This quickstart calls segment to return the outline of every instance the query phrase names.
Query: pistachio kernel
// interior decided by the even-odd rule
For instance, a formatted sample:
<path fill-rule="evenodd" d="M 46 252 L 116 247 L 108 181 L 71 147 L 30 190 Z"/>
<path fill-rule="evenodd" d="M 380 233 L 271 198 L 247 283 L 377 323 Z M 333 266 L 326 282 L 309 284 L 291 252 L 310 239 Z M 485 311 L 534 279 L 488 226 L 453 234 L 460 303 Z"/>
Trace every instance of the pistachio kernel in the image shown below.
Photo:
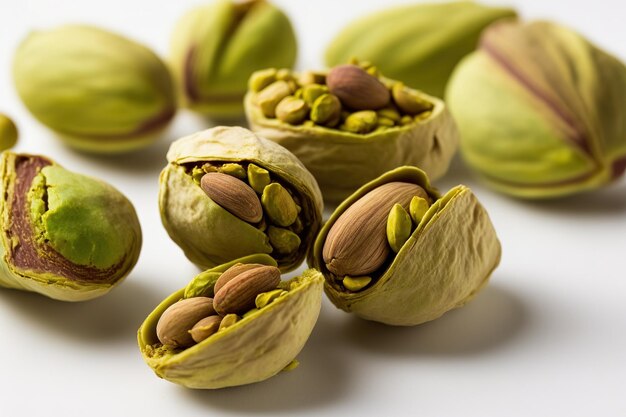
<path fill-rule="evenodd" d="M 341 102 L 335 95 L 329 94 L 323 94 L 316 99 L 312 107 L 310 117 L 312 121 L 318 124 L 332 127 L 339 123 L 341 112 Z"/>
<path fill-rule="evenodd" d="M 401 117 L 400 123 L 403 127 L 404 126 L 411 124 L 414 120 L 411 116 L 407 115 L 405 115 Z"/>
<path fill-rule="evenodd" d="M 395 124 L 393 120 L 385 117 L 378 117 L 378 127 L 393 127 Z"/>
<path fill-rule="evenodd" d="M 283 290 L 278 289 L 262 293 L 261 293 L 256 296 L 255 303 L 257 309 L 261 309 L 265 307 L 271 303 L 282 295 Z"/>
<path fill-rule="evenodd" d="M 241 180 L 245 180 L 247 176 L 246 171 L 241 165 L 234 163 L 227 163 L 218 168 L 218 172 L 233 176 Z"/>
<path fill-rule="evenodd" d="M 387 239 L 390 246 L 395 253 L 399 252 L 410 236 L 412 229 L 412 224 L 410 215 L 407 212 L 400 204 L 395 204 L 390 211 L 387 220 L 386 232 L 387 234 Z"/>
<path fill-rule="evenodd" d="M 305 71 L 300 74 L 298 80 L 299 84 L 305 86 L 311 84 L 325 84 L 326 80 L 325 74 L 313 71 Z"/>
<path fill-rule="evenodd" d="M 416 226 L 420 223 L 423 217 L 429 208 L 429 204 L 427 200 L 419 196 L 415 196 L 411 199 L 409 210 L 410 216 Z"/>
<path fill-rule="evenodd" d="M 372 278 L 368 276 L 363 276 L 355 277 L 345 276 L 342 280 L 343 285 L 346 289 L 350 291 L 355 292 L 359 291 L 367 286 L 372 280 Z"/>
<path fill-rule="evenodd" d="M 269 171 L 254 164 L 250 163 L 248 166 L 247 171 L 248 180 L 249 184 L 257 194 L 262 194 L 263 190 L 266 186 L 270 184 L 270 176 Z"/>
<path fill-rule="evenodd" d="M 276 116 L 279 120 L 292 125 L 297 125 L 302 123 L 306 119 L 309 109 L 308 105 L 306 104 L 304 100 L 291 96 L 287 96 L 279 102 L 275 110 Z"/>
<path fill-rule="evenodd" d="M 249 89 L 257 94 L 259 92 L 277 80 L 277 70 L 273 68 L 269 68 L 262 70 L 257 71 L 250 77 L 249 84 Z"/>
<path fill-rule="evenodd" d="M 291 95 L 292 91 L 290 86 L 286 81 L 280 80 L 274 82 L 259 92 L 256 98 L 257 103 L 265 116 L 274 119 L 276 107 L 281 100 L 287 96 Z"/>
<path fill-rule="evenodd" d="M 272 223 L 283 227 L 287 227 L 294 223 L 297 217 L 298 213 L 297 207 L 295 202 L 287 190 L 280 183 L 271 183 L 265 187 L 262 194 L 261 201 L 264 211 L 267 216 Z"/>
<path fill-rule="evenodd" d="M 207 317 L 206 317 L 196 323 L 189 332 L 193 340 L 197 343 L 199 343 L 204 340 L 218 331 L 222 318 L 218 315 L 212 315 Z"/>
<path fill-rule="evenodd" d="M 386 118 L 391 120 L 396 123 L 399 123 L 401 119 L 401 115 L 400 114 L 395 108 L 391 107 L 386 107 L 388 108 L 384 108 L 377 111 L 377 115 L 381 118 Z"/>
<path fill-rule="evenodd" d="M 341 129 L 354 133 L 359 133 L 363 134 L 372 132 L 377 126 L 378 122 L 378 118 L 376 112 L 371 110 L 363 110 L 365 111 L 360 111 L 350 114 L 346 119 L 344 123 L 341 127 Z"/>
<path fill-rule="evenodd" d="M 240 318 L 237 314 L 226 314 L 222 319 L 219 325 L 219 327 L 218 331 L 221 331 L 233 325 L 238 322 Z"/>
<path fill-rule="evenodd" d="M 419 92 L 406 86 L 402 83 L 398 82 L 392 87 L 392 97 L 397 106 L 405 113 L 409 115 L 416 115 L 432 109 L 434 104 L 422 98 Z"/>
<path fill-rule="evenodd" d="M 290 81 L 295 80 L 295 78 L 292 73 L 290 69 L 286 68 L 282 68 L 276 71 L 276 78 L 277 80 Z"/>
<path fill-rule="evenodd" d="M 313 106 L 316 99 L 324 94 L 328 94 L 329 91 L 327 86 L 323 85 L 315 84 L 311 84 L 303 87 L 302 90 L 302 97 L 309 106 Z"/>
<path fill-rule="evenodd" d="M 259 309 L 257 308 L 253 308 L 251 309 L 242 315 L 242 318 L 245 318 L 250 316 L 259 311 Z"/>
<path fill-rule="evenodd" d="M 301 243 L 301 240 L 297 234 L 289 230 L 273 226 L 269 226 L 267 233 L 269 237 L 270 244 L 277 254 L 285 255 L 290 254 L 296 251 L 299 247 Z"/>

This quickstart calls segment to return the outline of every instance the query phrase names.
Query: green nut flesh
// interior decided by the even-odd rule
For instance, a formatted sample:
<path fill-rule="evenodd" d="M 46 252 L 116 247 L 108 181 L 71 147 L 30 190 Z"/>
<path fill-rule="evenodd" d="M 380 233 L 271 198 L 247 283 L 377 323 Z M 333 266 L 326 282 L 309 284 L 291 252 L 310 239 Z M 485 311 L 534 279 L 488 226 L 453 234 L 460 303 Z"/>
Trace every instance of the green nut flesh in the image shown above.
<path fill-rule="evenodd" d="M 94 153 L 110 153 L 123 152 L 146 146 L 152 143 L 169 123 L 176 112 L 176 103 L 174 86 L 167 67 L 152 51 L 124 37 L 93 27 L 67 25 L 50 31 L 33 33 L 24 40 L 17 50 L 13 65 L 13 76 L 18 93 L 25 105 L 38 120 L 58 134 L 60 138 L 73 147 Z"/>
<path fill-rule="evenodd" d="M 447 97 L 462 134 L 462 154 L 469 165 L 481 173 L 488 184 L 505 193 L 524 198 L 552 198 L 597 188 L 622 176 L 626 168 L 626 93 L 626 66 L 569 29 L 547 22 L 523 24 L 502 22 L 484 32 L 480 49 L 463 60 L 450 81 Z"/>
<path fill-rule="evenodd" d="M 325 276 L 325 292 L 336 307 L 366 319 L 392 325 L 411 326 L 435 319 L 451 309 L 461 307 L 473 298 L 479 290 L 487 284 L 489 277 L 500 261 L 501 247 L 488 215 L 471 191 L 461 184 L 441 196 L 431 186 L 424 172 L 414 167 L 402 167 L 391 171 L 363 186 L 337 207 L 320 232 L 308 259 L 309 265 L 319 269 Z M 355 202 L 370 191 L 381 185 L 395 181 L 414 183 L 423 187 L 435 201 L 397 254 L 393 254 L 383 268 L 371 276 L 372 280 L 364 289 L 350 290 L 351 282 L 346 286 L 325 268 L 322 252 L 328 233 L 338 218 Z"/>
<path fill-rule="evenodd" d="M 66 170 L 45 157 L 4 152 L 0 164 L 3 198 L 0 202 L 1 221 L 0 268 L 0 286 L 37 292 L 52 298 L 65 301 L 81 301 L 97 297 L 106 293 L 129 273 L 137 261 L 142 241 L 140 226 L 133 206 L 120 192 L 104 182 Z"/>
<path fill-rule="evenodd" d="M 239 219 L 211 200 L 194 180 L 188 167 L 211 163 L 236 163 L 248 166 L 248 179 L 256 178 L 258 182 L 255 191 L 259 192 L 259 185 L 265 183 L 266 173 L 272 176 L 275 182 L 265 187 L 281 188 L 289 199 L 297 198 L 301 209 L 296 215 L 296 221 L 291 220 L 292 209 L 287 210 L 287 219 L 293 223 L 287 225 L 302 241 L 296 252 L 287 255 L 275 254 L 280 269 L 285 272 L 296 268 L 304 258 L 321 224 L 322 197 L 317 184 L 312 176 L 293 155 L 279 145 L 257 136 L 246 129 L 235 127 L 217 127 L 181 139 L 173 143 L 168 154 L 168 164 L 161 173 L 160 181 L 159 204 L 162 222 L 171 238 L 180 246 L 191 261 L 206 269 L 243 256 L 258 253 L 272 253 L 273 248 L 268 237 L 265 220 L 256 226 Z M 283 215 L 283 204 L 266 198 L 265 207 L 278 208 L 276 218 Z M 272 222 L 268 215 L 269 224 L 280 225 Z M 287 192 L 286 187 L 293 193 L 293 197 Z"/>
<path fill-rule="evenodd" d="M 245 94 L 249 76 L 255 71 L 270 67 L 283 68 L 291 68 L 295 62 L 297 47 L 295 35 L 289 19 L 282 11 L 267 1 L 257 0 L 238 2 L 227 0 L 216 0 L 204 6 L 197 7 L 181 18 L 175 29 L 172 40 L 170 61 L 179 86 L 183 104 L 195 111 L 207 116 L 219 119 L 235 119 L 243 116 L 242 100 Z M 270 75 L 264 79 L 258 79 L 250 86 L 261 90 L 272 76 Z"/>
<path fill-rule="evenodd" d="M 138 332 L 138 345 L 145 361 L 160 378 L 191 388 L 214 389 L 258 382 L 274 376 L 289 365 L 304 346 L 320 313 L 323 278 L 318 271 L 309 268 L 300 276 L 281 284 L 288 292 L 281 291 L 278 297 L 259 309 L 252 309 L 233 324 L 191 347 L 183 350 L 165 347 L 160 344 L 156 335 L 156 325 L 161 315 L 168 307 L 181 299 L 184 291 L 179 290 L 160 303 L 142 324 Z M 268 255 L 254 255 L 213 268 L 212 272 L 223 272 L 237 262 L 276 265 Z"/>
<path fill-rule="evenodd" d="M 328 67 L 346 63 L 353 57 L 375 63 L 380 71 L 411 86 L 416 86 L 432 95 L 443 97 L 445 86 L 454 68 L 463 57 L 474 50 L 477 44 L 481 31 L 496 20 L 515 17 L 516 13 L 512 9 L 488 7 L 472 2 L 452 2 L 435 4 L 419 4 L 390 8 L 359 19 L 351 23 L 331 41 L 326 51 L 325 60 Z"/>
<path fill-rule="evenodd" d="M 0 152 L 5 150 L 10 149 L 16 144 L 18 137 L 18 131 L 16 126 L 12 120 L 7 116 L 0 113 Z"/>
<path fill-rule="evenodd" d="M 395 204 L 390 211 L 387 221 L 387 226 L 386 230 L 388 242 L 391 248 L 395 253 L 399 252 L 402 247 L 408 239 L 412 230 L 412 223 L 411 218 L 404 208 L 399 204 Z"/>

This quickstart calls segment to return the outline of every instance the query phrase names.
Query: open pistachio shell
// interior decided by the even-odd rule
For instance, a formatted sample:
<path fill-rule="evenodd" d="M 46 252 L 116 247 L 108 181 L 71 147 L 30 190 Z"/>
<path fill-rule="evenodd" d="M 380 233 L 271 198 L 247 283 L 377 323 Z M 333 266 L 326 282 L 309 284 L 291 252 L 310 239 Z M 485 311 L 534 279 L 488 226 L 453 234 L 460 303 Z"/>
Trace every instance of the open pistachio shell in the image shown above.
<path fill-rule="evenodd" d="M 253 383 L 272 377 L 288 366 L 304 346 L 317 320 L 321 306 L 323 278 L 319 271 L 308 269 L 300 276 L 279 284 L 289 292 L 275 299 L 269 304 L 244 316 L 233 324 L 191 347 L 184 350 L 163 346 L 157 338 L 156 327 L 160 317 L 167 308 L 184 297 L 185 290 L 181 289 L 168 297 L 145 319 L 138 332 L 138 344 L 144 359 L 159 377 L 190 388 L 212 389 Z M 236 263 L 253 263 L 276 266 L 274 260 L 267 255 L 252 255 L 214 268 L 206 272 L 221 273 Z M 212 285 L 205 287 L 205 296 L 212 296 Z M 188 287 L 193 286 L 193 280 Z"/>
<path fill-rule="evenodd" d="M 278 119 L 266 117 L 255 99 L 255 93 L 251 91 L 245 96 L 245 106 L 248 122 L 253 131 L 285 147 L 298 157 L 306 167 L 315 177 L 322 191 L 325 201 L 332 202 L 340 202 L 363 184 L 394 168 L 405 165 L 413 165 L 420 166 L 434 179 L 441 177 L 447 170 L 451 159 L 456 151 L 458 143 L 458 133 L 454 122 L 443 101 L 420 92 L 420 97 L 433 105 L 432 111 L 421 114 L 423 118 L 410 124 L 376 129 L 369 133 L 364 134 L 313 124 L 292 125 Z M 386 84 L 393 84 L 394 80 L 386 80 Z"/>
<path fill-rule="evenodd" d="M 431 186 L 424 172 L 414 167 L 401 167 L 387 173 L 363 186 L 342 203 L 335 211 L 319 233 L 309 259 L 309 264 L 322 272 L 326 278 L 325 293 L 337 307 L 366 319 L 393 325 L 416 325 L 437 318 L 449 310 L 463 306 L 487 283 L 490 275 L 500 261 L 501 247 L 487 213 L 471 191 L 463 185 L 455 187 L 442 196 Z M 347 289 L 327 269 L 323 259 L 322 252 L 328 233 L 341 214 L 368 192 L 384 184 L 398 181 L 416 184 L 425 189 L 434 201 L 411 235 L 397 253 L 392 253 L 382 269 L 376 273 L 372 284 L 362 290 L 354 292 Z"/>
<path fill-rule="evenodd" d="M 499 22 L 484 31 L 479 49 L 461 62 L 452 77 L 447 92 L 447 99 L 461 132 L 461 148 L 464 159 L 497 190 L 522 198 L 552 198 L 593 189 L 615 180 L 623 175 L 626 167 L 626 66 L 617 59 L 598 48 L 580 35 L 564 27 L 548 22 L 517 23 L 513 22 Z"/>
<path fill-rule="evenodd" d="M 178 140 L 172 144 L 167 155 L 168 164 L 161 173 L 159 201 L 162 222 L 170 236 L 183 250 L 189 259 L 203 268 L 210 268 L 243 256 L 258 253 L 272 253 L 282 271 L 292 270 L 302 262 L 321 225 L 322 197 L 316 181 L 296 157 L 284 148 L 243 128 L 237 127 L 216 127 Z M 235 163 L 248 166 L 252 164 L 269 172 L 273 183 L 264 188 L 276 189 L 275 183 L 280 184 L 298 204 L 297 221 L 290 227 L 299 235 L 301 242 L 297 250 L 287 255 L 273 252 L 264 222 L 272 220 L 266 218 L 259 224 L 249 223 L 234 215 L 209 198 L 194 179 L 193 172 L 203 166 L 217 167 L 224 163 Z M 264 195 L 264 206 L 276 201 Z"/>
<path fill-rule="evenodd" d="M 44 156 L 11 153 L 7 151 L 2 154 L 0 162 L 0 173 L 2 177 L 0 207 L 0 286 L 37 292 L 52 298 L 65 301 L 81 301 L 97 297 L 106 293 L 129 273 L 138 259 L 142 241 L 140 226 L 133 206 L 119 191 L 104 182 L 66 170 Z"/>

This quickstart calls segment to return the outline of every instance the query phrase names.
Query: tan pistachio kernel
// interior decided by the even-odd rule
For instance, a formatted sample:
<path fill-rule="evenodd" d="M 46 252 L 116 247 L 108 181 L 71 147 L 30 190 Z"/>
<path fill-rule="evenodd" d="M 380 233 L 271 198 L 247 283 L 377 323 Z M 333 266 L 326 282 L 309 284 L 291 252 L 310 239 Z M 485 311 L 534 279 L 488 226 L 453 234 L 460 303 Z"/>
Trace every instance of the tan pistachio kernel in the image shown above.
<path fill-rule="evenodd" d="M 204 318 L 196 323 L 189 332 L 193 340 L 197 343 L 199 343 L 204 340 L 218 331 L 222 318 L 221 316 L 217 315 L 213 315 Z"/>
<path fill-rule="evenodd" d="M 221 331 L 233 325 L 239 321 L 240 319 L 238 315 L 236 314 L 226 314 L 222 319 L 219 325 L 219 327 L 218 331 Z"/>
<path fill-rule="evenodd" d="M 273 226 L 268 226 L 267 232 L 271 246 L 278 254 L 285 255 L 295 252 L 299 247 L 301 243 L 301 240 L 298 235 L 290 230 Z"/>
<path fill-rule="evenodd" d="M 412 222 L 409 213 L 399 204 L 395 204 L 390 211 L 387 220 L 387 225 L 386 230 L 388 242 L 392 250 L 397 254 L 410 236 L 412 228 Z"/>
<path fill-rule="evenodd" d="M 262 90 L 277 80 L 277 70 L 273 68 L 261 70 L 255 72 L 250 78 L 249 83 L 249 89 L 256 93 L 260 92 Z"/>
<path fill-rule="evenodd" d="M 409 115 L 416 115 L 433 109 L 433 105 L 432 103 L 422 98 L 419 92 L 406 86 L 402 83 L 397 82 L 393 87 L 392 92 L 393 99 L 397 106 L 405 113 Z"/>
<path fill-rule="evenodd" d="M 246 171 L 241 165 L 234 163 L 227 163 L 222 165 L 222 166 L 218 168 L 218 172 L 233 176 L 241 180 L 245 180 L 247 176 Z"/>
<path fill-rule="evenodd" d="M 256 98 L 256 101 L 264 115 L 267 117 L 274 118 L 276 114 L 275 111 L 278 104 L 282 99 L 292 94 L 291 86 L 286 81 L 280 80 L 274 82 L 259 92 Z"/>
<path fill-rule="evenodd" d="M 206 297 L 194 297 L 181 300 L 173 304 L 165 310 L 159 319 L 156 328 L 157 337 L 162 344 L 174 347 L 187 347 L 194 344 L 193 337 L 189 334 L 189 330 L 199 321 L 203 318 L 215 314 L 213 306 L 213 299 Z"/>
<path fill-rule="evenodd" d="M 350 291 L 355 292 L 359 291 L 367 286 L 372 280 L 372 278 L 368 276 L 363 276 L 355 277 L 347 276 L 343 278 L 342 283 L 345 288 Z"/>
<path fill-rule="evenodd" d="M 298 82 L 303 86 L 311 84 L 326 84 L 326 75 L 322 73 L 313 71 L 304 71 L 299 75 Z"/>
<path fill-rule="evenodd" d="M 228 282 L 242 273 L 253 269 L 265 266 L 266 265 L 253 263 L 245 264 L 237 263 L 222 273 L 215 283 L 213 291 L 216 293 Z"/>
<path fill-rule="evenodd" d="M 298 214 L 298 208 L 295 202 L 287 190 L 280 183 L 272 183 L 264 188 L 261 200 L 262 206 L 267 216 L 272 223 L 283 227 L 287 227 L 294 223 Z"/>
<path fill-rule="evenodd" d="M 416 226 L 420 223 L 423 217 L 429 208 L 429 204 L 427 200 L 423 198 L 418 196 L 414 196 L 410 202 L 409 213 L 411 218 L 413 222 Z"/>
<path fill-rule="evenodd" d="M 348 107 L 355 110 L 375 110 L 387 106 L 390 101 L 390 93 L 386 86 L 380 82 L 378 78 L 369 74 L 363 69 L 355 65 L 340 65 L 331 69 L 327 76 L 327 85 L 331 93 L 335 95 Z"/>
<path fill-rule="evenodd" d="M 334 127 L 339 123 L 341 115 L 341 109 L 342 109 L 340 100 L 334 95 L 330 94 L 323 94 L 316 98 L 312 106 L 310 117 L 312 121 L 318 124 L 330 127 Z"/>
<path fill-rule="evenodd" d="M 284 290 L 278 289 L 267 292 L 261 293 L 256 296 L 255 303 L 257 309 L 261 309 L 265 307 L 281 296 Z"/>
<path fill-rule="evenodd" d="M 355 133 L 359 133 L 363 134 L 372 132 L 376 127 L 378 123 L 378 118 L 376 112 L 371 110 L 363 110 L 350 114 L 346 119 L 341 127 L 344 130 Z"/>
<path fill-rule="evenodd" d="M 270 184 L 270 176 L 269 171 L 254 164 L 250 163 L 248 166 L 247 171 L 248 181 L 250 185 L 256 193 L 261 194 L 266 186 Z"/>
<path fill-rule="evenodd" d="M 255 307 L 255 299 L 257 294 L 275 289 L 280 282 L 280 270 L 272 266 L 263 266 L 242 272 L 222 286 L 215 294 L 213 301 L 213 305 L 216 312 L 221 315 L 232 314 L 243 314 L 248 310 Z"/>
<path fill-rule="evenodd" d="M 258 197 L 254 190 L 247 184 L 239 179 L 229 175 L 221 173 L 207 173 L 202 177 L 200 185 L 202 189 L 211 200 L 235 216 L 247 222 L 256 223 L 262 219 L 263 211 Z"/>
<path fill-rule="evenodd" d="M 296 125 L 301 124 L 306 118 L 310 109 L 304 100 L 291 96 L 287 96 L 279 102 L 275 110 L 277 119 L 289 124 Z"/>

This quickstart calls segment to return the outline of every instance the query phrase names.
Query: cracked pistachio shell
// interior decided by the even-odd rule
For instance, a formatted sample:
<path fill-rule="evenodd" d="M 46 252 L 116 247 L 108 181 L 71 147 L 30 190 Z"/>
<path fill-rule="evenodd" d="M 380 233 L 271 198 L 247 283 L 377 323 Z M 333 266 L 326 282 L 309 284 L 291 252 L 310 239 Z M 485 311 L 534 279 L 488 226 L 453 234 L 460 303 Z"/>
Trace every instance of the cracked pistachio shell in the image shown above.
<path fill-rule="evenodd" d="M 358 19 L 347 26 L 330 42 L 325 54 L 326 65 L 330 67 L 348 62 L 353 57 L 374 63 L 383 74 L 419 88 L 428 93 L 442 98 L 445 86 L 454 68 L 463 57 L 474 50 L 482 30 L 496 20 L 516 17 L 515 11 L 508 8 L 489 7 L 472 2 L 450 2 L 435 4 L 419 4 L 390 8 Z"/>
<path fill-rule="evenodd" d="M 249 92 L 245 99 L 245 106 L 248 123 L 254 132 L 283 146 L 293 153 L 315 177 L 327 202 L 340 202 L 363 184 L 394 168 L 405 165 L 413 165 L 421 167 L 434 179 L 441 177 L 447 170 L 458 144 L 458 133 L 454 122 L 443 101 L 434 97 L 422 94 L 424 99 L 433 103 L 432 113 L 422 120 L 411 124 L 378 130 L 365 134 L 357 133 L 311 124 L 294 126 L 279 120 L 265 117 L 254 99 L 254 93 Z"/>
<path fill-rule="evenodd" d="M 424 172 L 414 167 L 402 167 L 391 171 L 366 184 L 338 206 L 322 229 L 309 256 L 309 265 L 318 269 L 326 276 L 325 292 L 335 306 L 365 319 L 392 325 L 415 325 L 435 319 L 450 310 L 462 306 L 472 299 L 481 288 L 487 284 L 490 275 L 499 263 L 501 254 L 500 244 L 488 215 L 471 190 L 462 185 L 455 187 L 442 196 L 431 186 Z M 395 181 L 415 183 L 424 188 L 435 201 L 430 207 L 417 227 L 400 250 L 370 286 L 359 292 L 344 291 L 333 278 L 325 266 L 322 254 L 323 247 L 329 231 L 342 213 L 360 198 L 378 186 Z"/>
<path fill-rule="evenodd" d="M 189 11 L 178 23 L 172 37 L 170 60 L 172 68 L 178 83 L 183 103 L 189 108 L 207 116 L 219 119 L 235 119 L 243 116 L 242 100 L 247 89 L 248 79 L 254 71 L 269 67 L 282 68 L 292 68 L 295 62 L 297 50 L 296 38 L 289 19 L 283 12 L 268 1 L 260 0 L 251 0 L 240 2 L 229 0 L 217 0 Z"/>
<path fill-rule="evenodd" d="M 299 198 L 302 210 L 300 214 L 307 222 L 306 230 L 300 234 L 303 242 L 297 252 L 287 259 L 278 259 L 279 267 L 283 272 L 294 269 L 302 262 L 321 225 L 322 198 L 316 181 L 296 157 L 284 148 L 241 127 L 215 127 L 178 140 L 172 144 L 167 155 L 168 164 L 160 174 L 159 204 L 162 222 L 171 238 L 178 244 L 190 260 L 203 268 L 210 268 L 240 257 L 256 253 L 270 253 L 272 249 L 267 233 L 229 213 L 210 199 L 185 171 L 184 165 L 210 161 L 240 163 L 253 163 L 291 187 Z"/>
<path fill-rule="evenodd" d="M 90 26 L 68 25 L 51 30 L 35 32 L 29 35 L 18 48 L 13 62 L 13 76 L 19 96 L 35 118 L 58 134 L 60 138 L 72 147 L 95 153 L 109 153 L 124 152 L 149 145 L 157 139 L 159 134 L 169 123 L 176 111 L 176 105 L 174 85 L 167 67 L 153 52 L 141 45 L 119 35 Z"/>
<path fill-rule="evenodd" d="M 481 173 L 488 183 L 502 192 L 525 198 L 551 198 L 580 192 L 599 187 L 622 176 L 626 166 L 626 66 L 614 57 L 604 52 L 576 33 L 566 28 L 549 22 L 507 23 L 502 22 L 490 27 L 483 35 L 480 48 L 462 61 L 452 78 L 447 93 L 448 101 L 462 133 L 462 153 L 468 164 Z"/>
<path fill-rule="evenodd" d="M 102 181 L 68 171 L 46 157 L 36 155 L 18 154 L 6 151 L 0 158 L 1 189 L 0 214 L 0 286 L 40 293 L 51 298 L 66 301 L 80 301 L 94 298 L 105 294 L 129 273 L 138 259 L 142 240 L 140 226 L 133 206 L 119 191 Z"/>
<path fill-rule="evenodd" d="M 160 378 L 191 388 L 213 389 L 259 382 L 277 374 L 291 363 L 304 346 L 317 320 L 321 306 L 323 278 L 319 271 L 308 269 L 299 276 L 281 284 L 290 289 L 288 293 L 275 299 L 268 305 L 252 314 L 246 315 L 235 323 L 193 346 L 184 350 L 162 347 L 156 335 L 156 326 L 161 315 L 168 307 L 182 298 L 184 290 L 177 291 L 161 302 L 142 324 L 138 332 L 138 345 L 145 361 Z M 221 273 L 236 263 L 259 263 L 269 265 L 276 265 L 269 255 L 254 255 L 212 268 Z"/>

